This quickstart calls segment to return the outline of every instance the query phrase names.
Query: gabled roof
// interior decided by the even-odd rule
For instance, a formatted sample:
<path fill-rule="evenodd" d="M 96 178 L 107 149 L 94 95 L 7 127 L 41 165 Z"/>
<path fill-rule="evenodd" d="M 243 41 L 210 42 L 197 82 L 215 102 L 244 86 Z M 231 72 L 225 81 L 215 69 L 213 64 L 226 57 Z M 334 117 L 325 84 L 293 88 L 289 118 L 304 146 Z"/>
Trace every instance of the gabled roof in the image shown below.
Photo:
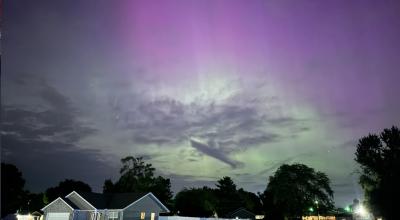
<path fill-rule="evenodd" d="M 65 202 L 71 207 L 74 209 L 79 209 L 79 207 L 74 204 L 71 200 L 68 199 L 70 198 L 65 198 L 63 199 L 64 201 Z"/>
<path fill-rule="evenodd" d="M 63 198 L 59 197 L 58 198 L 54 200 L 50 203 L 41 209 L 41 211 L 42 211 L 51 205 L 55 202 L 59 200 L 63 202 L 72 210 L 76 209 L 74 208 L 76 207 L 70 205 L 70 203 L 73 204 L 69 201 L 68 203 L 66 200 L 67 199 L 61 199 Z"/>
<path fill-rule="evenodd" d="M 156 197 L 150 192 L 148 193 L 108 193 L 104 194 L 89 192 L 79 192 L 73 191 L 65 197 L 64 202 L 73 209 L 80 209 L 68 198 L 75 193 L 80 199 L 84 201 L 94 209 L 125 209 L 137 203 L 142 199 L 146 197 L 150 197 L 164 212 L 170 212 L 170 210 Z"/>
<path fill-rule="evenodd" d="M 83 192 L 79 192 L 78 194 L 82 197 L 94 207 L 97 209 L 122 209 L 128 206 L 146 195 L 148 193 L 106 193 L 106 194 Z"/>

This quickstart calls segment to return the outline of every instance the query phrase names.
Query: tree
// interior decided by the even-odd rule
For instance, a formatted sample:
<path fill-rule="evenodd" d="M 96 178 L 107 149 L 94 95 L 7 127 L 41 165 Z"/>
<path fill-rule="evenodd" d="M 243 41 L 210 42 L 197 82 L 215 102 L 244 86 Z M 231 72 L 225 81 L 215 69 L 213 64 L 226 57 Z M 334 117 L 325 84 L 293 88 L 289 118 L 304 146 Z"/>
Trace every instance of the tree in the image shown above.
<path fill-rule="evenodd" d="M 43 198 L 44 194 L 42 193 L 29 193 L 31 192 L 27 193 L 27 198 L 28 203 L 26 203 L 26 207 L 24 207 L 25 210 L 29 212 L 37 211 L 41 210 L 44 206 L 45 204 Z"/>
<path fill-rule="evenodd" d="M 242 204 L 242 207 L 244 207 L 248 210 L 256 214 L 259 214 L 263 212 L 263 209 L 260 197 L 254 193 L 243 190 L 245 189 L 240 188 L 238 191 L 239 197 Z"/>
<path fill-rule="evenodd" d="M 218 205 L 217 212 L 219 216 L 225 217 L 229 213 L 234 211 L 242 206 L 242 202 L 240 199 L 239 194 L 237 190 L 236 185 L 230 177 L 226 176 L 217 181 L 215 193 L 216 193 L 218 200 Z"/>
<path fill-rule="evenodd" d="M 214 193 L 214 190 L 207 187 L 199 188 L 184 189 L 178 193 L 175 197 L 175 210 L 179 215 L 197 217 L 208 217 L 212 216 L 216 213 L 218 200 Z"/>
<path fill-rule="evenodd" d="M 217 181 L 215 193 L 218 199 L 218 203 L 217 210 L 219 216 L 227 217 L 227 213 L 228 214 L 236 210 L 241 207 L 243 207 L 250 211 L 254 213 L 258 213 L 262 212 L 262 206 L 260 198 L 255 194 L 251 192 L 246 191 L 242 188 L 238 189 L 236 185 L 230 177 L 226 176 Z"/>
<path fill-rule="evenodd" d="M 130 156 L 121 159 L 122 167 L 120 170 L 120 178 L 114 183 L 109 179 L 105 180 L 103 187 L 103 193 L 118 192 L 152 192 L 161 201 L 166 204 L 170 206 L 172 197 L 171 186 L 170 180 L 161 176 L 154 177 L 155 168 L 152 167 L 152 164 L 146 163 L 144 162 L 142 157 L 137 158 Z"/>
<path fill-rule="evenodd" d="M 21 208 L 24 204 L 26 196 L 26 191 L 24 191 L 25 180 L 23 179 L 22 174 L 15 165 L 5 163 L 1 163 L 1 216 L 3 217 L 8 214 L 12 213 L 16 213 L 17 210 Z"/>
<path fill-rule="evenodd" d="M 269 182 L 263 196 L 266 207 L 266 213 L 275 213 L 274 219 L 285 217 L 297 218 L 309 213 L 309 209 L 312 207 L 315 212 L 324 213 L 332 209 L 333 207 L 333 192 L 330 186 L 330 181 L 326 174 L 320 172 L 316 172 L 314 169 L 302 164 L 297 164 L 289 165 L 285 164 L 280 166 L 274 175 L 269 178 Z"/>
<path fill-rule="evenodd" d="M 103 193 L 111 193 L 115 191 L 117 191 L 113 188 L 115 187 L 111 179 L 106 179 L 104 182 L 103 189 Z"/>
<path fill-rule="evenodd" d="M 379 135 L 373 134 L 363 137 L 359 141 L 357 147 L 355 160 L 361 165 L 361 175 L 359 181 L 364 190 L 366 201 L 374 214 L 382 216 L 386 219 L 396 219 L 396 205 L 400 196 L 400 191 L 399 187 L 400 183 L 400 130 L 394 126 L 392 128 L 383 130 Z"/>
<path fill-rule="evenodd" d="M 52 187 L 48 188 L 45 192 L 45 196 L 46 203 L 50 202 L 59 197 L 64 197 L 73 191 L 82 192 L 92 192 L 92 191 L 91 187 L 87 184 L 81 181 L 74 180 L 70 179 L 66 179 L 63 181 L 59 182 L 59 183 L 56 187 Z"/>
<path fill-rule="evenodd" d="M 237 193 L 236 185 L 233 181 L 229 176 L 226 176 L 218 180 L 216 186 L 219 194 L 231 195 Z"/>

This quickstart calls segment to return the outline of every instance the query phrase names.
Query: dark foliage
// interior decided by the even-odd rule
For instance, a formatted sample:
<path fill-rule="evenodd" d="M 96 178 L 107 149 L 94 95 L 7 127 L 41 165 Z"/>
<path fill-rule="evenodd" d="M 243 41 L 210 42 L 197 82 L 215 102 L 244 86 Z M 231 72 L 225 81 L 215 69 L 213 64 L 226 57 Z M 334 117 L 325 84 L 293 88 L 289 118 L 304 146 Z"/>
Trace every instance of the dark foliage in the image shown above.
<path fill-rule="evenodd" d="M 16 213 L 26 201 L 26 194 L 27 194 L 24 190 L 25 181 L 22 176 L 22 174 L 15 165 L 3 163 L 1 163 L 1 216 L 3 217 L 8 214 L 12 213 Z"/>
<path fill-rule="evenodd" d="M 266 213 L 270 218 L 277 219 L 283 219 L 284 216 L 294 218 L 300 217 L 305 214 L 309 214 L 309 208 L 312 207 L 317 212 L 321 214 L 329 212 L 333 207 L 333 192 L 330 186 L 330 181 L 326 174 L 320 172 L 316 172 L 314 169 L 302 164 L 297 164 L 289 165 L 285 164 L 278 168 L 278 169 L 274 175 L 269 178 L 269 182 L 267 188 L 262 196 Z M 314 203 L 318 200 L 318 204 Z"/>
<path fill-rule="evenodd" d="M 171 186 L 170 180 L 161 176 L 155 176 L 154 174 L 155 168 L 152 167 L 152 164 L 145 163 L 142 157 L 137 158 L 130 156 L 121 159 L 122 164 L 122 168 L 120 170 L 120 178 L 114 183 L 109 179 L 105 180 L 103 187 L 103 193 L 118 192 L 151 192 L 161 201 L 168 206 L 171 206 L 171 201 L 172 197 Z"/>
<path fill-rule="evenodd" d="M 180 215 L 184 216 L 201 217 L 208 217 L 212 216 L 216 213 L 218 201 L 215 195 L 214 190 L 207 187 L 197 188 L 185 189 L 181 191 L 176 195 L 175 200 L 175 212 Z"/>
<path fill-rule="evenodd" d="M 218 198 L 218 207 L 217 212 L 219 216 L 224 217 L 231 212 L 241 207 L 242 206 L 242 202 L 240 199 L 239 194 L 236 188 L 236 186 L 232 179 L 226 176 L 218 180 L 216 185 L 217 189 L 216 188 L 215 192 Z"/>
<path fill-rule="evenodd" d="M 392 128 L 383 130 L 379 135 L 371 134 L 360 139 L 357 148 L 355 160 L 361 165 L 362 173 L 360 177 L 360 182 L 365 192 L 366 200 L 371 210 L 378 216 L 382 216 L 386 219 L 396 219 L 396 209 L 400 195 L 400 130 L 396 127 L 393 126 Z"/>
<path fill-rule="evenodd" d="M 228 214 L 242 207 L 251 212 L 259 214 L 263 212 L 260 198 L 254 193 L 246 191 L 242 188 L 238 189 L 236 185 L 231 178 L 226 176 L 217 181 L 216 189 L 207 188 L 209 187 L 185 189 L 178 193 L 175 198 L 175 212 L 179 211 L 179 215 L 208 217 L 213 216 L 216 214 L 220 217 L 227 217 Z"/>
<path fill-rule="evenodd" d="M 74 180 L 70 179 L 65 179 L 67 180 L 62 181 L 55 187 L 51 187 L 46 190 L 45 193 L 44 199 L 46 204 L 50 202 L 59 197 L 64 197 L 73 191 L 82 192 L 92 192 L 92 191 L 91 187 L 87 184 L 81 181 Z"/>

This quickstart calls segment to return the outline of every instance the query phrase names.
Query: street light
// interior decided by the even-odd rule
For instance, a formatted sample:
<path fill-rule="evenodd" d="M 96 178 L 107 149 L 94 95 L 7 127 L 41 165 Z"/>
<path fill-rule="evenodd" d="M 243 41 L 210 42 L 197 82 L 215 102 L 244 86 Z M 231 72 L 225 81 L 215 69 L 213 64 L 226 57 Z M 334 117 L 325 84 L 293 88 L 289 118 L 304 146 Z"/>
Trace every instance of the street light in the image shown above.
<path fill-rule="evenodd" d="M 318 220 L 320 219 L 319 212 L 319 204 L 318 200 L 315 200 L 314 204 L 315 203 L 317 208 L 317 212 Z"/>
<path fill-rule="evenodd" d="M 355 213 L 363 218 L 366 218 L 368 216 L 368 212 L 364 206 L 360 204 L 355 210 Z"/>

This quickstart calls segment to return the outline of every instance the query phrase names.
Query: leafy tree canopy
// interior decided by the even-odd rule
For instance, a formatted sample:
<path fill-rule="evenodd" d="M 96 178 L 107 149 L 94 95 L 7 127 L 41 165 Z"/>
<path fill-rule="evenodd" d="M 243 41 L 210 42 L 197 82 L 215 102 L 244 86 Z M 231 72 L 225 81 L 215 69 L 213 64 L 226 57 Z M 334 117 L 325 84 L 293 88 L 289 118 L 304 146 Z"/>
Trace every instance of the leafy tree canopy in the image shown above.
<path fill-rule="evenodd" d="M 154 175 L 155 168 L 152 167 L 152 164 L 146 163 L 144 162 L 142 157 L 137 158 L 130 156 L 121 159 L 122 167 L 120 170 L 120 178 L 114 183 L 109 179 L 105 180 L 103 187 L 103 193 L 112 192 L 151 192 L 161 201 L 169 206 L 171 203 L 172 196 L 170 179 L 159 176 Z"/>
<path fill-rule="evenodd" d="M 236 185 L 230 177 L 226 176 L 217 181 L 216 188 L 215 192 L 218 198 L 218 202 L 217 211 L 218 215 L 222 217 L 227 217 L 228 214 L 242 207 L 254 213 L 259 213 L 262 211 L 262 207 L 260 198 L 255 194 L 251 192 L 246 191 L 242 188 L 238 189 Z"/>
<path fill-rule="evenodd" d="M 216 213 L 218 200 L 215 195 L 214 190 L 207 187 L 197 188 L 185 189 L 179 192 L 175 197 L 175 210 L 178 214 L 183 216 L 202 217 L 208 217 L 212 216 Z"/>
<path fill-rule="evenodd" d="M 237 192 L 236 185 L 230 177 L 226 176 L 218 180 L 216 186 L 219 193 L 220 194 L 231 195 L 236 193 Z"/>
<path fill-rule="evenodd" d="M 220 217 L 224 217 L 229 213 L 234 211 L 242 206 L 242 202 L 240 199 L 236 184 L 233 181 L 230 177 L 226 176 L 217 181 L 216 188 L 215 192 L 218 198 L 218 205 L 217 212 Z"/>
<path fill-rule="evenodd" d="M 242 188 L 238 189 L 236 185 L 230 177 L 226 176 L 217 181 L 215 190 L 208 187 L 185 189 L 178 193 L 175 198 L 175 212 L 179 211 L 179 215 L 208 217 L 213 216 L 216 214 L 220 217 L 227 217 L 228 214 L 242 207 L 254 213 L 258 214 L 262 213 L 262 206 L 260 198 L 254 193 L 246 191 Z"/>
<path fill-rule="evenodd" d="M 360 178 L 360 183 L 364 190 L 366 199 L 369 206 L 371 208 L 375 215 L 381 215 L 387 219 L 396 219 L 396 206 L 400 193 L 399 184 L 400 186 L 400 130 L 394 126 L 392 128 L 383 130 L 379 135 L 373 134 L 363 137 L 359 141 L 357 147 L 355 160 L 361 165 L 362 172 Z"/>
<path fill-rule="evenodd" d="M 21 208 L 25 201 L 26 196 L 26 192 L 24 190 L 25 181 L 22 176 L 22 174 L 15 165 L 5 163 L 1 163 L 1 216 L 3 217 L 8 214 L 12 213 L 16 213 L 17 210 Z"/>
<path fill-rule="evenodd" d="M 63 197 L 67 195 L 73 191 L 82 192 L 92 192 L 92 191 L 91 187 L 87 184 L 81 181 L 74 180 L 70 179 L 64 179 L 66 180 L 59 182 L 58 186 L 48 188 L 45 192 L 45 203 L 46 203 L 50 202 L 59 197 Z"/>
<path fill-rule="evenodd" d="M 320 172 L 316 172 L 314 169 L 302 164 L 297 164 L 289 165 L 285 164 L 280 166 L 274 175 L 269 178 L 269 182 L 263 196 L 264 203 L 266 207 L 266 213 L 273 213 L 275 214 L 274 218 L 285 217 L 300 217 L 304 214 L 308 214 L 311 206 L 315 212 L 323 213 L 333 209 L 333 192 L 330 186 L 330 181 L 326 174 Z"/>

